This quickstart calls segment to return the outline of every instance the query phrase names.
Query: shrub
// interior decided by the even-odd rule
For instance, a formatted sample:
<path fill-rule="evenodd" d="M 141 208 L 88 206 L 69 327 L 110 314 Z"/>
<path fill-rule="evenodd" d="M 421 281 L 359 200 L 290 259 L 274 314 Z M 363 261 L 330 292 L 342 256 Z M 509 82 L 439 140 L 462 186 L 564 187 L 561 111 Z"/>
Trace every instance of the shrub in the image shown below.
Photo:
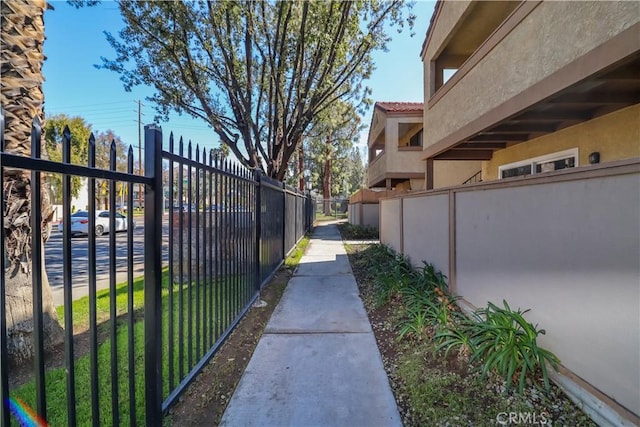
<path fill-rule="evenodd" d="M 379 239 L 379 232 L 376 227 L 355 225 L 348 223 L 340 224 L 339 227 L 343 238 L 350 240 L 365 239 Z"/>
<path fill-rule="evenodd" d="M 377 306 L 381 306 L 387 304 L 393 298 L 397 298 L 405 287 L 409 285 L 412 275 L 412 267 L 407 257 L 400 254 L 394 254 L 390 248 L 386 250 L 394 256 L 389 263 L 381 265 L 376 275 L 374 286 Z"/>
<path fill-rule="evenodd" d="M 461 297 L 449 295 L 446 276 L 424 261 L 422 269 L 414 270 L 407 257 L 396 253 L 388 247 L 379 245 L 372 256 L 372 276 L 378 305 L 383 305 L 399 297 L 404 307 L 404 314 L 399 326 L 398 340 L 410 337 L 421 341 L 431 336 L 438 343 L 437 348 L 445 351 L 445 357 L 456 348 L 458 352 L 458 358 L 480 363 L 482 378 L 494 371 L 504 378 L 508 389 L 516 382 L 519 393 L 523 392 L 528 377 L 535 383 L 541 374 L 545 390 L 549 391 L 550 386 L 546 363 L 556 370 L 560 361 L 552 352 L 537 345 L 537 337 L 546 331 L 526 321 L 523 315 L 530 310 L 511 310 L 507 302 L 503 301 L 504 308 L 489 303 L 487 308 L 476 311 L 470 318 L 462 313 L 455 302 Z"/>
<path fill-rule="evenodd" d="M 518 377 L 518 392 L 523 392 L 527 376 L 534 381 L 539 370 L 542 374 L 545 390 L 549 391 L 550 387 L 546 363 L 549 363 L 556 371 L 560 362 L 552 352 L 538 346 L 537 341 L 538 335 L 545 334 L 545 330 L 526 321 L 523 315 L 530 310 L 511 310 L 507 302 L 503 300 L 504 309 L 489 302 L 488 308 L 477 311 L 479 315 L 484 317 L 484 321 L 474 323 L 471 339 L 473 350 L 471 361 L 482 360 L 482 377 L 493 369 L 505 378 L 508 389 Z"/>

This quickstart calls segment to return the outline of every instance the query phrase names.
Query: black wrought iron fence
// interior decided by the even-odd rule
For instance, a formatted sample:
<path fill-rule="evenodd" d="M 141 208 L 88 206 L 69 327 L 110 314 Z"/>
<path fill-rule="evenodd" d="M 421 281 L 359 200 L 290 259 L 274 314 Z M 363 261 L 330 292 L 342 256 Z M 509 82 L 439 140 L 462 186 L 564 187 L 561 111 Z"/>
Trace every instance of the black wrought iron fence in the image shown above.
<path fill-rule="evenodd" d="M 40 159 L 41 129 L 35 120 L 31 138 L 32 158 L 0 152 L 0 173 L 5 184 L 5 171 L 29 170 L 31 241 L 39 242 L 48 231 L 42 229 L 41 174 L 61 174 L 63 191 L 62 237 L 45 245 L 31 244 L 31 295 L 33 299 L 33 318 L 24 320 L 33 324 L 33 359 L 18 364 L 9 352 L 14 325 L 6 320 L 12 283 L 5 253 L 13 230 L 6 224 L 10 208 L 5 191 L 0 208 L 3 225 L 0 241 L 5 256 L 1 257 L 0 294 L 0 426 L 19 424 L 29 408 L 52 425 L 161 425 L 163 415 L 193 378 L 211 358 L 258 296 L 260 289 L 278 269 L 286 255 L 314 222 L 315 208 L 311 198 L 262 175 L 183 142 L 174 143 L 173 134 L 168 139 L 168 150 L 164 150 L 162 130 L 154 125 L 145 126 L 145 176 L 134 175 L 132 149 L 128 151 L 127 172 L 116 171 L 115 144 L 111 148 L 111 162 L 108 169 L 95 168 L 95 141 L 90 138 L 87 167 L 70 164 L 71 135 L 65 131 L 62 163 Z M 56 310 L 63 319 L 64 340 L 47 350 L 43 327 L 47 264 L 46 251 L 56 244 L 62 246 L 64 305 Z M 116 188 L 127 188 L 127 206 L 133 206 L 134 185 L 144 185 L 144 217 L 135 219 L 129 214 L 125 234 L 96 237 L 96 179 L 109 182 L 108 231 L 116 230 Z M 71 175 L 87 179 L 87 239 L 72 239 Z M 78 265 L 85 264 L 87 296 L 77 299 Z M 143 277 L 135 277 L 134 252 L 141 246 L 144 253 Z M 97 239 L 108 239 L 107 252 L 98 252 Z M 108 276 L 102 280 L 96 272 L 108 264 Z M 4 119 L 1 115 L 0 132 L 4 151 Z M 123 269 L 127 279 L 121 284 L 116 279 Z M 116 262 L 124 254 L 126 265 Z"/>

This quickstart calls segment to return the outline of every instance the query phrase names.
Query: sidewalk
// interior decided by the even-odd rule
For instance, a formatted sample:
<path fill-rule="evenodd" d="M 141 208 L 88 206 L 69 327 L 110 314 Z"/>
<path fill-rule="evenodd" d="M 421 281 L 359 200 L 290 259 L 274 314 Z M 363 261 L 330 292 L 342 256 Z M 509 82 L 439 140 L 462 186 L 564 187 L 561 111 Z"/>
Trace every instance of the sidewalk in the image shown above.
<path fill-rule="evenodd" d="M 400 416 L 389 384 L 369 321 L 360 298 L 345 250 L 336 226 L 332 224 L 317 226 L 308 248 L 272 316 L 221 421 L 223 426 L 271 426 L 276 427 L 347 426 L 352 427 L 401 426 Z"/>

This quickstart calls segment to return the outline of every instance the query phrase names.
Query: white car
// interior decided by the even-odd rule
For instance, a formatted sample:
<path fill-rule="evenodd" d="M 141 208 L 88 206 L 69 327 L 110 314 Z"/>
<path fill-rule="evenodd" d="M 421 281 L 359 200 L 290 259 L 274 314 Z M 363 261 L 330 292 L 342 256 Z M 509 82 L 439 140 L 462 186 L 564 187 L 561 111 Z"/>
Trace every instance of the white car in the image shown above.
<path fill-rule="evenodd" d="M 71 235 L 82 234 L 88 234 L 89 211 L 78 211 L 71 215 Z M 109 210 L 100 210 L 95 212 L 96 217 L 95 222 L 95 234 L 99 236 L 109 232 Z M 115 231 L 127 231 L 127 217 L 115 211 Z M 61 220 L 58 227 L 59 231 L 62 231 L 63 224 Z M 135 229 L 135 220 L 133 223 Z"/>

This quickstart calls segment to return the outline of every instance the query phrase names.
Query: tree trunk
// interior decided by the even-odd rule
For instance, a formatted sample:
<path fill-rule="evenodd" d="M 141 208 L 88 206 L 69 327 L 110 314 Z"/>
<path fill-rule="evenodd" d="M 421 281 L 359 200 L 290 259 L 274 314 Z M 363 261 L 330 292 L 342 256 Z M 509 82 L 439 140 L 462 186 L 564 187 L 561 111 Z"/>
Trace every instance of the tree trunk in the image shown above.
<path fill-rule="evenodd" d="M 32 231 L 30 226 L 31 208 L 31 178 L 29 170 L 5 170 L 3 182 L 5 244 L 4 253 L 7 268 L 5 272 L 6 306 L 0 307 L 1 315 L 6 316 L 8 340 L 8 352 L 12 363 L 18 364 L 33 357 L 33 305 L 32 272 L 34 267 L 42 269 L 43 305 L 45 350 L 50 350 L 62 341 L 63 333 L 54 308 L 52 296 L 44 266 L 32 266 L 32 246 L 38 244 L 44 250 L 44 242 L 47 238 L 53 211 L 51 207 L 45 179 L 42 179 L 42 215 L 43 241 L 32 243 Z M 27 157 L 31 156 L 31 127 L 34 116 L 43 121 L 42 65 L 44 58 L 42 50 L 45 37 L 43 16 L 46 5 L 45 0 L 13 0 L 1 2 L 1 22 L 3 39 L 1 55 L 3 59 L 1 69 L 2 78 L 1 103 L 5 113 L 5 151 Z M 43 137 L 40 142 L 42 147 L 42 153 L 46 153 Z"/>
<path fill-rule="evenodd" d="M 304 157 L 303 146 L 301 142 L 299 147 L 298 154 L 298 162 L 299 184 L 299 190 L 303 192 L 305 191 L 305 187 L 304 164 Z"/>
<path fill-rule="evenodd" d="M 326 141 L 326 158 L 324 168 L 323 186 L 324 212 L 325 215 L 331 215 L 331 171 L 332 165 L 331 140 L 329 136 L 327 136 Z"/>

